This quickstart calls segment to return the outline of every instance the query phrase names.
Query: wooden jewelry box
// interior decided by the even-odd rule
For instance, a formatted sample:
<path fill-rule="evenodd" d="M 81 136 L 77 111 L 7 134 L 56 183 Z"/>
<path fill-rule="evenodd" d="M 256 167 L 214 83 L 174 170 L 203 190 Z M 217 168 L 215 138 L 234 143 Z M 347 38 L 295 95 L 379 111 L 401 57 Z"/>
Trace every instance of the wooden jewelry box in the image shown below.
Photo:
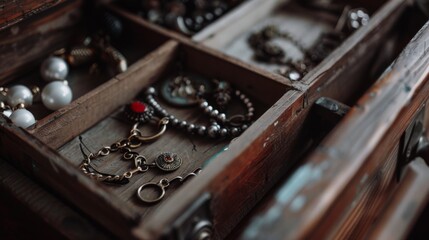
<path fill-rule="evenodd" d="M 307 230 L 315 226 L 315 220 L 328 219 L 324 224 L 335 222 L 337 227 L 323 227 L 318 225 L 312 233 L 322 233 L 332 238 L 341 234 L 354 234 L 351 224 L 368 220 L 362 216 L 355 217 L 357 207 L 345 208 L 353 192 L 340 196 L 347 181 L 366 175 L 353 172 L 364 168 L 371 173 L 367 177 L 376 176 L 377 166 L 383 162 L 395 165 L 397 158 L 388 156 L 399 149 L 399 139 L 427 100 L 424 94 L 426 80 L 427 56 L 420 51 L 410 57 L 406 51 L 390 69 L 381 75 L 427 20 L 412 1 L 399 0 L 381 1 L 350 1 L 349 5 L 366 8 L 372 17 L 368 24 L 345 38 L 341 45 L 298 81 L 294 81 L 245 59 L 239 59 L 230 43 L 253 31 L 251 27 L 275 13 L 281 15 L 289 9 L 295 9 L 297 4 L 291 1 L 249 0 L 238 6 L 191 38 L 148 22 L 114 2 L 99 2 L 96 6 L 83 1 L 70 1 L 58 2 L 52 8 L 12 26 L 0 25 L 5 28 L 0 32 L 0 73 L 2 85 L 16 83 L 33 84 L 38 81 L 38 69 L 42 60 L 58 49 L 67 46 L 73 37 L 85 31 L 86 23 L 94 21 L 91 10 L 102 9 L 119 18 L 123 26 L 121 37 L 111 43 L 124 54 L 130 64 L 126 72 L 110 77 L 104 74 L 93 77 L 84 71 L 78 70 L 70 75 L 69 81 L 76 94 L 72 103 L 56 112 L 36 109 L 38 122 L 29 129 L 17 128 L 5 117 L 0 118 L 0 151 L 3 158 L 60 196 L 61 200 L 82 212 L 84 218 L 91 219 L 116 237 L 134 239 L 224 239 L 280 179 L 302 179 L 299 175 L 308 162 L 333 162 L 329 167 L 330 174 L 320 176 L 325 181 L 305 182 L 304 195 L 308 201 L 308 211 L 289 213 L 284 203 L 278 210 L 286 214 L 279 216 L 278 226 L 262 226 L 257 233 L 276 236 L 307 237 Z M 131 179 L 129 184 L 117 187 L 97 182 L 82 173 L 78 167 L 84 158 L 80 146 L 81 140 L 93 152 L 127 136 L 132 125 L 120 119 L 122 108 L 145 89 L 177 74 L 179 69 L 211 78 L 217 78 L 230 82 L 252 99 L 256 112 L 255 122 L 243 133 L 232 141 L 207 139 L 169 128 L 163 137 L 137 150 L 151 160 L 161 152 L 175 152 L 185 157 L 181 168 L 175 172 L 166 174 L 147 172 Z M 181 187 L 168 189 L 164 200 L 157 205 L 145 205 L 136 198 L 136 191 L 142 184 L 185 175 L 201 167 L 202 172 Z M 130 164 L 110 155 L 96 164 L 103 171 L 117 174 L 128 170 Z M 180 111 L 168 108 L 189 123 L 202 117 L 195 110 Z M 339 124 L 339 116 L 346 115 L 347 106 L 353 106 L 373 83 L 379 94 L 371 93 L 365 95 Z M 356 200 L 362 205 L 366 199 L 384 199 L 375 191 Z M 422 31 L 405 51 L 413 50 L 413 44 L 420 44 L 427 39 Z M 378 138 L 367 144 L 375 134 L 388 136 L 389 141 L 381 142 Z M 401 84 L 406 85 L 407 94 L 403 99 L 399 91 Z M 339 158 L 328 149 L 338 149 L 345 157 Z M 383 113 L 385 103 L 394 102 L 392 109 Z M 412 107 L 406 109 L 406 114 L 397 115 L 411 101 Z M 336 22 L 330 17 L 326 25 L 331 28 Z M 61 233 L 66 233 L 63 226 L 53 224 Z M 322 207 L 317 199 L 328 196 Z M 326 141 L 319 145 L 322 139 L 335 128 Z M 328 216 L 323 215 L 335 205 L 335 210 Z M 338 115 L 331 116 L 333 103 Z M 370 158 L 370 154 L 378 154 L 377 161 Z M 145 127 L 142 131 L 154 131 L 153 127 Z M 379 128 L 386 118 L 391 121 Z M 386 181 L 392 181 L 394 175 L 389 175 Z M 387 188 L 391 194 L 396 188 Z M 364 100 L 371 102 L 366 108 Z"/>

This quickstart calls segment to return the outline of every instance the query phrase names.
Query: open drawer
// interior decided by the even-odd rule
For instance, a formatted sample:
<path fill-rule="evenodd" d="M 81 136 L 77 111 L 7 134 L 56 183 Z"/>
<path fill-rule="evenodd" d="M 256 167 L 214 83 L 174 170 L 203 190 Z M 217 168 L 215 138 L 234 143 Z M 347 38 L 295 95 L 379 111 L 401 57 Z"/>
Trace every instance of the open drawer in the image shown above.
<path fill-rule="evenodd" d="M 307 75 L 308 82 L 291 82 L 280 76 L 248 65 L 219 51 L 182 38 L 174 38 L 160 31 L 155 31 L 151 25 L 127 13 L 108 8 L 123 20 L 124 25 L 143 46 L 124 45 L 133 54 L 143 51 L 127 71 L 104 81 L 85 92 L 70 105 L 46 116 L 32 128 L 26 130 L 18 128 L 5 118 L 0 118 L 0 152 L 4 158 L 61 195 L 65 201 L 76 206 L 115 235 L 123 238 L 138 239 L 199 239 L 203 237 L 224 238 L 278 180 L 311 150 L 315 148 L 332 126 L 320 123 L 320 115 L 310 107 L 322 96 L 351 105 L 376 79 L 374 73 L 387 66 L 386 62 L 393 61 L 393 56 L 411 36 L 402 30 L 422 25 L 421 21 L 407 21 L 417 11 L 404 1 L 389 1 L 369 24 L 371 31 L 366 32 L 364 28 L 318 66 L 313 73 Z M 84 158 L 80 146 L 83 141 L 87 147 L 86 152 L 92 152 L 127 136 L 131 125 L 120 120 L 122 107 L 134 99 L 150 86 L 157 86 L 182 69 L 209 78 L 214 77 L 228 81 L 253 100 L 255 111 L 255 122 L 233 141 L 229 139 L 209 139 L 187 134 L 182 131 L 170 129 L 159 140 L 136 151 L 153 160 L 159 153 L 165 151 L 177 152 L 185 156 L 181 169 L 173 173 L 163 174 L 148 172 L 132 179 L 128 184 L 118 187 L 94 181 L 82 173 L 78 167 Z M 135 191 L 143 184 L 185 175 L 200 167 L 204 169 L 196 177 L 180 188 L 168 190 L 164 199 L 158 204 L 148 206 L 139 201 Z M 126 161 L 115 161 L 112 154 L 96 164 L 98 169 L 108 172 L 123 172 L 131 166 Z M 54 49 L 44 48 L 28 65 L 10 70 L 9 76 L 15 76 L 18 69 L 34 70 L 29 66 L 36 66 L 41 57 L 48 55 Z M 375 51 L 385 41 L 394 41 L 393 53 L 377 57 Z M 191 122 L 203 117 L 191 109 L 174 113 L 182 119 Z M 379 28 L 378 37 L 371 37 L 373 32 Z M 365 51 L 372 51 L 372 56 L 364 55 Z M 80 10 L 80 5 L 76 4 L 74 10 Z M 377 70 L 372 66 L 378 62 Z M 399 24 L 399 18 L 406 19 Z M 352 44 L 349 50 L 345 44 Z M 11 77 L 11 82 L 18 81 Z"/>
<path fill-rule="evenodd" d="M 368 237 L 370 239 L 394 239 L 408 239 L 411 230 L 412 230 L 420 215 L 429 202 L 429 189 L 426 184 L 429 180 L 429 169 L 427 164 L 423 159 L 419 158 L 419 159 L 414 160 L 406 167 L 403 178 L 388 201 L 383 211 L 377 218 L 376 223 L 372 226 L 372 230 Z"/>
<path fill-rule="evenodd" d="M 275 239 L 333 239 L 366 238 L 371 235 L 377 239 L 404 237 L 412 226 L 413 220 L 420 214 L 427 202 L 427 187 L 422 187 L 427 180 L 427 165 L 422 160 L 412 161 L 416 156 L 426 155 L 421 146 L 425 143 L 427 124 L 427 107 L 429 83 L 429 58 L 427 54 L 425 42 L 429 39 L 428 22 L 418 33 L 394 62 L 377 81 L 350 110 L 328 136 L 306 159 L 302 161 L 292 175 L 287 177 L 257 212 L 240 237 L 244 239 L 270 238 Z"/>
<path fill-rule="evenodd" d="M 277 75 L 281 75 L 284 80 L 298 85 L 302 83 L 307 85 L 314 84 L 316 79 L 323 78 L 325 73 L 330 72 L 341 73 L 348 64 L 357 64 L 364 59 L 370 59 L 379 54 L 387 58 L 391 57 L 395 42 L 392 38 L 389 42 L 384 40 L 400 19 L 404 11 L 408 7 L 410 2 L 401 0 L 385 1 L 334 1 L 323 9 L 323 1 L 318 5 L 316 0 L 313 7 L 310 1 L 298 1 L 254 0 L 247 2 L 239 9 L 195 36 L 194 40 L 206 46 L 216 49 L 245 63 L 253 68 L 257 68 Z M 276 44 L 284 50 L 285 59 L 278 63 L 274 57 L 266 59 L 260 59 L 258 52 L 268 51 L 259 47 L 253 48 L 251 37 L 270 26 L 278 26 L 280 34 L 286 37 L 272 37 L 270 44 Z M 371 19 L 366 25 L 357 30 L 347 30 L 346 26 L 341 28 L 347 20 L 345 13 L 353 12 L 353 9 L 364 9 Z M 324 45 L 325 41 L 329 42 L 322 54 L 328 56 L 322 60 L 315 60 L 313 56 L 319 54 L 318 47 Z M 383 58 L 378 64 L 374 64 L 370 72 L 377 74 L 379 64 L 383 64 Z M 324 38 L 325 34 L 337 36 L 340 40 L 333 38 Z M 295 67 L 291 68 L 287 59 L 291 59 Z M 304 65 L 300 71 L 296 65 Z M 292 73 L 299 73 L 298 76 L 293 77 Z M 356 58 L 343 58 L 351 55 Z M 323 82 L 330 81 L 326 78 Z M 333 3 L 337 4 L 334 8 Z"/>

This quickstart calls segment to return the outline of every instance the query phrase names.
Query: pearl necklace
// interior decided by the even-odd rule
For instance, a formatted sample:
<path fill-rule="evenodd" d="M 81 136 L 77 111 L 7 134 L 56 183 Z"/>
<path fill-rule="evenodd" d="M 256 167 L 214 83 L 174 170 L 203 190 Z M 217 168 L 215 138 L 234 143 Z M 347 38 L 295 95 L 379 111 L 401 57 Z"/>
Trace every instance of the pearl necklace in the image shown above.
<path fill-rule="evenodd" d="M 68 84 L 67 80 L 65 80 L 68 74 L 68 65 L 62 58 L 56 57 L 49 57 L 42 63 L 40 72 L 43 79 L 49 82 L 43 89 L 41 93 L 41 99 L 44 106 L 50 110 L 57 110 L 69 104 L 72 100 L 72 91 Z M 36 123 L 36 120 L 33 114 L 25 108 L 30 107 L 33 103 L 34 95 L 38 95 L 40 91 L 38 87 L 35 87 L 31 90 L 27 87 L 23 85 L 16 85 L 9 88 L 1 88 L 0 91 L 2 96 L 1 103 L 1 110 L 6 117 L 9 117 L 12 122 L 18 127 L 27 128 Z"/>

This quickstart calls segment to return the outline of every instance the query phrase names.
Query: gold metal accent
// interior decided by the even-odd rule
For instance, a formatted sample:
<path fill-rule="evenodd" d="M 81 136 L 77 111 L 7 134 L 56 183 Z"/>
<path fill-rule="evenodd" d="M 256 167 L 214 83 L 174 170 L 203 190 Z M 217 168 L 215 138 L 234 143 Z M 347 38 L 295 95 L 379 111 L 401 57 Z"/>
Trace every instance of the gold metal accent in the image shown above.
<path fill-rule="evenodd" d="M 38 86 L 34 86 L 31 88 L 31 92 L 32 92 L 34 96 L 41 94 L 39 93 L 41 92 L 39 87 Z"/>
<path fill-rule="evenodd" d="M 152 204 L 156 203 L 160 201 L 164 198 L 166 191 L 166 190 L 171 184 L 178 183 L 182 184 L 183 183 L 189 179 L 196 176 L 201 172 L 201 168 L 197 168 L 196 170 L 190 173 L 183 177 L 181 176 L 177 176 L 173 179 L 169 180 L 165 178 L 161 179 L 160 181 L 156 183 L 152 182 L 146 183 L 140 186 L 137 191 L 137 195 L 140 200 L 147 204 Z M 159 194 L 156 198 L 150 199 L 141 195 L 143 191 L 149 189 L 155 189 Z"/>
<path fill-rule="evenodd" d="M 25 104 L 24 103 L 20 103 L 16 106 L 15 106 L 14 110 L 20 109 L 24 109 L 25 108 Z"/>
<path fill-rule="evenodd" d="M 136 148 L 140 146 L 144 143 L 150 142 L 155 140 L 157 139 L 164 134 L 167 128 L 168 122 L 169 124 L 169 119 L 166 117 L 160 120 L 158 124 L 160 128 L 160 131 L 154 135 L 150 136 L 143 136 L 138 128 L 139 127 L 139 123 L 138 122 L 134 124 L 132 130 L 130 131 L 130 135 L 128 139 L 129 141 L 129 147 L 132 148 Z"/>
<path fill-rule="evenodd" d="M 53 55 L 56 56 L 60 57 L 64 56 L 65 52 L 66 54 L 66 49 L 64 48 L 60 48 L 62 49 L 59 49 L 53 52 Z"/>
<path fill-rule="evenodd" d="M 5 87 L 0 87 L 0 94 L 4 95 L 2 96 L 7 96 L 7 93 L 9 89 Z"/>
<path fill-rule="evenodd" d="M 142 173 L 148 171 L 150 167 L 156 166 L 153 164 L 147 164 L 145 157 L 136 153 L 131 151 L 131 149 L 138 148 L 143 144 L 158 139 L 166 130 L 168 122 L 168 118 L 164 118 L 159 120 L 158 124 L 160 128 L 159 132 L 151 136 L 142 136 L 141 132 L 138 128 L 138 123 L 134 124 L 129 137 L 125 139 L 122 139 L 114 143 L 110 146 L 106 146 L 102 148 L 97 152 L 86 155 L 79 167 L 83 173 L 96 180 L 114 183 L 122 183 L 130 178 L 137 173 Z M 123 152 L 123 158 L 127 160 L 134 160 L 134 168 L 120 175 L 113 175 L 99 172 L 92 166 L 91 161 L 118 151 Z"/>

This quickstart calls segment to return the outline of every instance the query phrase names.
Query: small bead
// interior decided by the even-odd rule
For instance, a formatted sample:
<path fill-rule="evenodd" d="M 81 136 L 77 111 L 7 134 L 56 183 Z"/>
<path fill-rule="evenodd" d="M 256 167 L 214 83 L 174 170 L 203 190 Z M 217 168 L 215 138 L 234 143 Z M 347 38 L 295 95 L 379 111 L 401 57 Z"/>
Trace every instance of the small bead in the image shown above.
<path fill-rule="evenodd" d="M 181 121 L 179 125 L 180 128 L 187 128 L 188 124 L 186 121 Z"/>
<path fill-rule="evenodd" d="M 249 98 L 246 98 L 242 101 L 246 104 L 249 103 L 250 99 L 249 101 Z"/>
<path fill-rule="evenodd" d="M 18 109 L 14 111 L 10 116 L 11 121 L 18 127 L 27 128 L 32 125 L 36 122 L 33 114 L 29 111 L 25 109 Z"/>
<path fill-rule="evenodd" d="M 41 95 L 42 101 L 46 108 L 50 109 L 51 110 L 57 110 L 69 104 L 72 100 L 72 92 L 69 86 L 62 81 L 52 81 L 44 87 L 44 88 Z"/>
<path fill-rule="evenodd" d="M 239 90 L 236 90 L 235 93 L 238 97 L 241 93 Z"/>
<path fill-rule="evenodd" d="M 152 95 L 156 93 L 156 91 L 154 87 L 149 87 L 148 89 L 147 87 L 146 94 L 148 95 Z"/>
<path fill-rule="evenodd" d="M 190 124 L 187 129 L 187 130 L 189 133 L 193 133 L 195 129 L 195 125 L 194 124 Z"/>
<path fill-rule="evenodd" d="M 220 136 L 222 137 L 226 137 L 228 134 L 228 129 L 224 128 L 223 127 L 220 131 Z"/>
<path fill-rule="evenodd" d="M 160 113 L 163 117 L 167 117 L 168 116 L 168 112 L 164 109 L 161 109 Z"/>
<path fill-rule="evenodd" d="M 225 122 L 226 120 L 226 115 L 223 113 L 222 113 L 218 115 L 218 120 L 222 121 L 220 122 Z"/>
<path fill-rule="evenodd" d="M 204 108 L 208 107 L 208 102 L 206 101 L 204 101 L 200 103 L 200 107 L 206 109 Z"/>
<path fill-rule="evenodd" d="M 231 129 L 231 134 L 234 136 L 238 136 L 239 134 L 239 129 L 235 127 Z"/>
<path fill-rule="evenodd" d="M 214 125 L 213 125 L 209 127 L 208 131 L 207 131 L 209 136 L 213 138 L 216 138 L 218 135 L 219 131 L 219 127 Z"/>
<path fill-rule="evenodd" d="M 245 124 L 240 127 L 244 130 L 246 130 L 248 127 L 248 125 Z"/>
<path fill-rule="evenodd" d="M 164 111 L 164 110 L 159 104 L 155 103 L 156 104 L 151 104 L 154 108 L 160 112 Z"/>
<path fill-rule="evenodd" d="M 253 113 L 255 109 L 252 107 L 248 109 L 249 114 L 251 111 Z"/>
<path fill-rule="evenodd" d="M 207 106 L 204 110 L 205 113 L 209 113 L 212 112 L 213 108 L 212 106 Z"/>
<path fill-rule="evenodd" d="M 176 119 L 174 115 L 169 115 L 168 117 L 170 121 L 174 121 L 172 120 Z"/>
<path fill-rule="evenodd" d="M 198 134 L 202 136 L 204 136 L 206 133 L 206 127 L 204 126 L 200 126 L 198 129 Z"/>
<path fill-rule="evenodd" d="M 172 126 L 177 126 L 179 124 L 179 120 L 176 118 L 171 121 Z"/>
<path fill-rule="evenodd" d="M 23 85 L 16 85 L 12 87 L 11 87 L 7 93 L 7 102 L 10 107 L 15 107 L 19 104 L 22 103 L 26 106 L 30 106 L 32 104 L 33 100 L 33 95 L 30 89 Z"/>
<path fill-rule="evenodd" d="M 68 66 L 64 59 L 57 57 L 49 57 L 42 63 L 40 71 L 41 73 L 42 78 L 47 81 L 55 81 L 62 80 L 66 79 L 66 78 L 68 74 Z"/>
<path fill-rule="evenodd" d="M 253 105 L 251 102 L 247 103 L 246 107 L 247 106 L 249 108 L 253 107 Z"/>
<path fill-rule="evenodd" d="M 217 110 L 213 110 L 210 114 L 211 117 L 216 117 L 219 113 L 219 111 Z"/>
<path fill-rule="evenodd" d="M 241 100 L 243 100 L 247 97 L 243 94 L 241 94 L 240 97 Z"/>

